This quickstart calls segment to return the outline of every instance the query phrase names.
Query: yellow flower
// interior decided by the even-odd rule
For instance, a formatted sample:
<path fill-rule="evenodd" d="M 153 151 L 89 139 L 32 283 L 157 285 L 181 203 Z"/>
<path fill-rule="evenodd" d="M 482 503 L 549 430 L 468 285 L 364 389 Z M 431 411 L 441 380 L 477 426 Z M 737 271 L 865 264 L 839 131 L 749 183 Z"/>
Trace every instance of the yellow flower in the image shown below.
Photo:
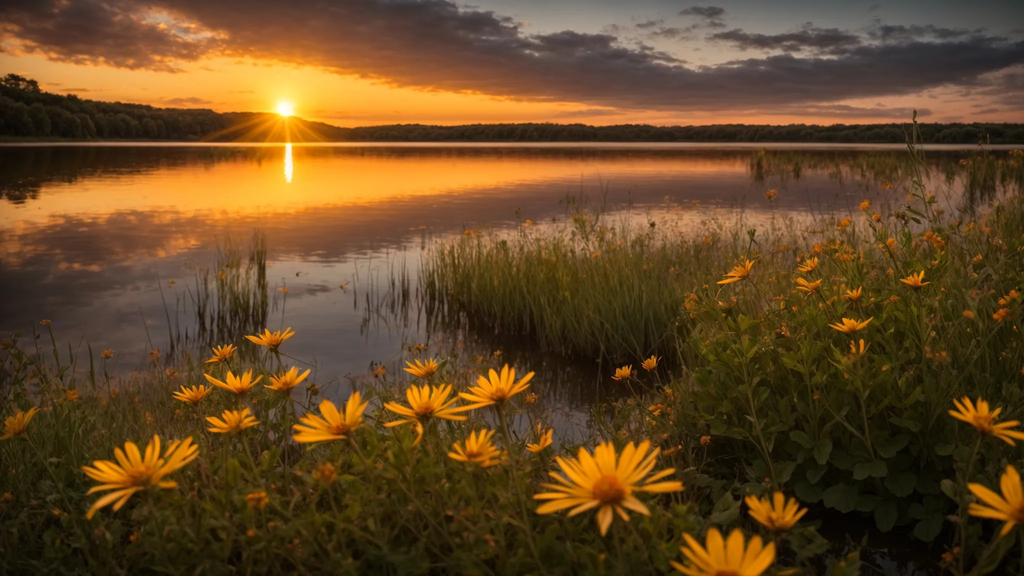
<path fill-rule="evenodd" d="M 303 382 L 310 373 L 310 369 L 308 369 L 300 375 L 297 367 L 293 367 L 283 374 L 277 377 L 271 376 L 269 379 L 271 384 L 264 387 L 280 392 L 290 392 L 296 386 Z"/>
<path fill-rule="evenodd" d="M 775 189 L 768 189 L 770 190 L 766 191 L 764 195 L 766 199 L 770 201 L 777 197 L 778 193 L 779 192 Z"/>
<path fill-rule="evenodd" d="M 843 230 L 851 225 L 852 221 L 851 218 L 848 217 L 843 219 L 837 223 L 837 230 Z"/>
<path fill-rule="evenodd" d="M 422 439 L 423 429 L 421 419 L 432 417 L 461 421 L 468 418 L 460 412 L 472 410 L 476 406 L 453 406 L 457 398 L 448 399 L 452 392 L 452 387 L 448 384 L 444 384 L 439 387 L 426 385 L 419 387 L 413 385 L 408 388 L 406 394 L 409 407 L 404 406 L 394 402 L 385 402 L 384 408 L 406 418 L 399 420 L 385 423 L 384 427 L 393 427 L 409 423 L 413 424 L 417 430 L 417 438 L 413 445 L 418 445 Z"/>
<path fill-rule="evenodd" d="M 863 292 L 863 287 L 860 287 L 854 290 L 847 290 L 841 297 L 852 302 L 859 302 L 862 296 Z"/>
<path fill-rule="evenodd" d="M 885 244 L 887 248 L 891 251 L 895 250 L 897 243 L 897 241 L 893 238 L 888 238 Z"/>
<path fill-rule="evenodd" d="M 867 211 L 870 209 L 871 205 L 870 200 L 865 200 L 860 203 L 860 210 L 863 211 Z"/>
<path fill-rule="evenodd" d="M 1007 308 L 1000 308 L 997 312 L 992 315 L 993 319 L 999 322 L 1001 322 L 1008 318 L 1010 314 L 1010 310 Z"/>
<path fill-rule="evenodd" d="M 873 222 L 880 222 L 882 218 L 880 214 L 876 213 L 874 215 L 873 213 L 871 217 Z"/>
<path fill-rule="evenodd" d="M 464 442 L 456 441 L 453 445 L 453 452 L 448 453 L 449 457 L 455 460 L 468 463 L 476 463 L 485 468 L 498 464 L 501 453 L 499 449 L 492 444 L 491 439 L 495 433 L 494 429 L 490 431 L 485 430 L 471 432 Z"/>
<path fill-rule="evenodd" d="M 850 355 L 849 359 L 852 361 L 861 356 L 864 355 L 868 347 L 868 346 L 863 339 L 859 339 L 859 347 L 856 342 L 852 341 L 850 343 Z"/>
<path fill-rule="evenodd" d="M 804 273 L 808 273 L 814 271 L 817 267 L 819 263 L 819 259 L 815 256 L 804 261 L 802 265 L 798 266 L 798 271 Z"/>
<path fill-rule="evenodd" d="M 384 376 L 387 372 L 387 371 L 384 365 L 380 365 L 373 371 L 372 375 L 375 377 L 379 378 Z"/>
<path fill-rule="evenodd" d="M 539 453 L 552 444 L 553 429 L 550 428 L 545 431 L 543 429 L 543 424 L 538 423 L 537 428 L 537 432 L 539 435 L 539 439 L 537 443 L 528 443 L 525 448 L 530 452 L 535 454 Z"/>
<path fill-rule="evenodd" d="M 628 522 L 627 509 L 649 516 L 649 509 L 634 496 L 633 492 L 663 493 L 680 491 L 684 488 L 680 481 L 659 481 L 675 473 L 673 468 L 664 469 L 644 480 L 654 468 L 660 449 L 650 450 L 650 440 L 636 446 L 631 441 L 618 457 L 612 442 L 604 442 L 598 445 L 593 454 L 581 447 L 577 458 L 555 458 L 563 473 L 549 472 L 550 476 L 559 483 L 555 484 L 546 483 L 541 486 L 552 491 L 534 495 L 535 500 L 550 500 L 537 509 L 537 514 L 547 514 L 570 508 L 570 517 L 594 508 L 598 509 L 596 519 L 602 536 L 606 534 L 616 514 Z"/>
<path fill-rule="evenodd" d="M 204 363 L 212 363 L 225 362 L 231 359 L 237 350 L 237 347 L 231 344 L 221 346 L 216 346 L 212 348 L 213 356 Z"/>
<path fill-rule="evenodd" d="M 66 391 L 66 401 L 75 401 L 79 399 L 79 393 L 74 389 L 70 389 Z"/>
<path fill-rule="evenodd" d="M 440 365 L 435 359 L 431 358 L 423 362 L 416 360 L 413 362 L 406 361 L 407 367 L 403 369 L 409 373 L 418 378 L 426 379 L 433 375 L 438 369 Z"/>
<path fill-rule="evenodd" d="M 1020 299 L 1021 297 L 1020 293 L 1015 289 L 1009 291 L 1009 293 L 998 300 L 998 304 L 1002 307 L 1007 307 L 1011 305 L 1014 301 Z"/>
<path fill-rule="evenodd" d="M 524 398 L 524 402 L 527 404 L 531 404 L 535 403 L 538 398 L 537 394 L 531 392 L 531 393 L 526 394 Z"/>
<path fill-rule="evenodd" d="M 645 370 L 649 371 L 653 370 L 657 367 L 659 359 L 655 356 L 652 355 L 651 357 L 643 361 L 641 365 Z"/>
<path fill-rule="evenodd" d="M 240 377 L 235 376 L 231 371 L 227 371 L 226 381 L 219 380 L 207 374 L 203 374 L 209 382 L 218 387 L 229 391 L 238 395 L 243 395 L 251 391 L 252 387 L 262 379 L 262 376 L 257 376 L 255 380 L 252 379 L 252 369 L 245 371 Z"/>
<path fill-rule="evenodd" d="M 336 468 L 330 463 L 325 463 L 318 466 L 317 470 L 311 475 L 315 480 L 322 484 L 327 485 L 334 483 L 337 479 L 337 475 Z"/>
<path fill-rule="evenodd" d="M 829 326 L 838 331 L 849 334 L 855 333 L 865 328 L 873 318 L 869 318 L 862 322 L 858 322 L 857 320 L 843 317 L 841 323 L 830 324 Z"/>
<path fill-rule="evenodd" d="M 250 508 L 257 509 L 263 509 L 268 504 L 269 500 L 265 491 L 260 491 L 251 493 L 246 496 L 246 501 Z"/>
<path fill-rule="evenodd" d="M 289 326 L 283 331 L 279 330 L 272 333 L 269 329 L 265 329 L 263 334 L 244 336 L 250 341 L 261 346 L 265 346 L 274 351 L 288 339 L 295 335 Z"/>
<path fill-rule="evenodd" d="M 813 294 L 819 290 L 823 281 L 822 278 L 813 282 L 810 282 L 803 278 L 796 278 L 797 290 L 804 292 L 808 295 Z"/>
<path fill-rule="evenodd" d="M 619 381 L 629 379 L 632 375 L 632 365 L 627 365 L 620 368 L 615 369 L 615 373 L 612 379 Z"/>
<path fill-rule="evenodd" d="M 499 375 L 493 368 L 489 370 L 488 379 L 482 376 L 478 377 L 477 386 L 471 387 L 468 393 L 459 393 L 460 397 L 468 401 L 475 403 L 475 407 L 482 407 L 504 402 L 529 387 L 529 383 L 535 372 L 530 372 L 517 382 L 515 382 L 515 370 L 505 363 Z"/>
<path fill-rule="evenodd" d="M 225 410 L 221 415 L 222 419 L 214 417 L 206 417 L 207 421 L 213 426 L 207 429 L 212 433 L 228 434 L 232 434 L 240 432 L 247 428 L 255 426 L 259 424 L 255 417 L 251 415 L 250 410 L 246 408 L 240 411 Z"/>
<path fill-rule="evenodd" d="M 962 317 L 969 320 L 973 320 L 975 318 L 975 314 L 972 311 L 968 310 L 964 310 L 962 313 Z"/>
<path fill-rule="evenodd" d="M 968 486 L 971 492 L 987 506 L 975 503 L 970 503 L 968 511 L 971 516 L 1000 520 L 1005 522 L 1000 532 L 1000 536 L 1004 536 L 1009 533 L 1017 523 L 1024 522 L 1024 493 L 1022 489 L 1020 476 L 1014 466 L 1008 466 L 1001 478 L 1000 485 L 1002 496 L 978 483 L 969 483 Z"/>
<path fill-rule="evenodd" d="M 103 349 L 101 353 L 101 357 L 105 359 L 109 359 L 113 357 L 115 353 L 113 349 Z"/>
<path fill-rule="evenodd" d="M 172 393 L 173 397 L 177 400 L 195 405 L 199 403 L 204 398 L 212 391 L 213 387 L 200 385 L 187 388 L 182 384 L 179 391 Z"/>
<path fill-rule="evenodd" d="M 13 416 L 6 418 L 4 425 L 4 434 L 0 436 L 0 440 L 6 440 L 26 432 L 30 422 L 39 409 L 38 407 L 32 407 L 27 412 L 19 411 Z"/>
<path fill-rule="evenodd" d="M 709 445 L 712 439 L 711 436 L 702 436 L 700 439 L 700 445 L 705 446 Z"/>
<path fill-rule="evenodd" d="M 968 397 L 964 396 L 961 400 L 953 399 L 957 410 L 950 410 L 949 414 L 955 418 L 971 425 L 984 435 L 991 435 L 1011 445 L 1015 445 L 1013 439 L 1024 440 L 1024 433 L 1010 429 L 1017 427 L 1021 422 L 1013 420 L 996 424 L 1003 407 L 990 411 L 990 407 L 988 402 L 979 398 L 974 405 Z"/>
<path fill-rule="evenodd" d="M 89 490 L 87 494 L 110 490 L 114 491 L 102 497 L 94 503 L 87 513 L 86 518 L 91 519 L 98 510 L 112 503 L 115 512 L 121 508 L 133 494 L 151 486 L 157 486 L 161 488 L 172 488 L 177 486 L 176 482 L 163 480 L 165 476 L 185 466 L 197 457 L 198 448 L 189 437 L 182 441 L 172 441 L 161 459 L 160 454 L 161 442 L 156 434 L 147 446 L 143 457 L 135 443 L 129 441 L 125 443 L 124 450 L 115 447 L 115 455 L 117 462 L 106 460 L 94 461 L 92 466 L 83 466 L 83 471 L 92 479 L 101 483 Z"/>
<path fill-rule="evenodd" d="M 741 281 L 747 279 L 751 272 L 755 261 L 746 260 L 744 263 L 736 266 L 729 272 L 724 275 L 724 279 L 716 284 L 723 285 Z"/>
<path fill-rule="evenodd" d="M 899 280 L 902 283 L 915 290 L 919 289 L 931 283 L 923 281 L 925 273 L 923 270 L 916 274 L 911 274 L 907 277 Z"/>
<path fill-rule="evenodd" d="M 706 548 L 688 534 L 683 534 L 687 546 L 680 549 L 689 560 L 688 567 L 673 561 L 671 565 L 678 571 L 691 576 L 759 576 L 769 568 L 775 559 L 776 550 L 774 541 L 765 546 L 759 536 L 752 537 L 747 546 L 742 532 L 739 528 L 733 529 L 726 542 L 717 528 L 710 528 L 706 537 Z"/>
<path fill-rule="evenodd" d="M 782 492 L 775 492 L 771 501 L 767 498 L 759 499 L 751 495 L 746 497 L 745 501 L 749 509 L 750 516 L 770 530 L 777 531 L 784 531 L 789 529 L 799 521 L 807 512 L 806 508 L 799 508 L 799 502 L 793 497 L 787 502 Z"/>
<path fill-rule="evenodd" d="M 329 400 L 325 399 L 320 403 L 320 416 L 308 412 L 300 418 L 301 424 L 292 425 L 295 431 L 294 440 L 299 443 L 317 443 L 344 439 L 362 423 L 364 413 L 369 402 L 362 402 L 360 393 L 354 390 L 346 403 L 344 413 L 339 412 L 338 408 Z"/>

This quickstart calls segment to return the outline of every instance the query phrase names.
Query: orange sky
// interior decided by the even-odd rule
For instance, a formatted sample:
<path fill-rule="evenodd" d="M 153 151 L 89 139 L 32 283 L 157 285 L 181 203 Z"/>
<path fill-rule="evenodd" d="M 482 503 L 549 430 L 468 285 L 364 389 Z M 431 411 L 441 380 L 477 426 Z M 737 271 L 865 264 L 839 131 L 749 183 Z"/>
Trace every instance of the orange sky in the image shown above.
<path fill-rule="evenodd" d="M 403 123 L 452 124 L 514 122 L 675 125 L 733 123 L 820 124 L 905 121 L 916 108 L 924 121 L 1024 121 L 1024 43 L 1021 31 L 1006 24 L 1024 13 L 1020 3 L 986 0 L 992 9 L 966 10 L 947 2 L 941 7 L 916 0 L 892 7 L 861 0 L 810 7 L 793 2 L 776 10 L 745 0 L 685 8 L 670 0 L 634 0 L 629 6 L 609 0 L 482 1 L 480 9 L 441 0 L 335 2 L 327 0 L 281 3 L 270 0 L 170 0 L 105 2 L 98 0 L 40 0 L 0 7 L 0 73 L 15 72 L 38 80 L 44 90 L 100 100 L 229 111 L 274 111 L 281 100 L 294 103 L 296 116 L 343 126 Z"/>

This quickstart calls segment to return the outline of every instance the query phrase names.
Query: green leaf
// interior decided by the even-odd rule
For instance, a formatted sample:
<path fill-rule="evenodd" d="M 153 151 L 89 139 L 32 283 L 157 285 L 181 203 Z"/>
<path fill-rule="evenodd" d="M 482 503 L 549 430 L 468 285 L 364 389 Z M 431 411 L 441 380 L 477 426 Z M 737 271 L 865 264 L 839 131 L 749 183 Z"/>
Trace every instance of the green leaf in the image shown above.
<path fill-rule="evenodd" d="M 865 463 L 859 463 L 854 466 L 854 479 L 858 480 L 862 480 L 870 476 L 878 478 L 885 477 L 888 473 L 886 465 L 882 460 L 875 460 L 874 461 Z"/>
<path fill-rule="evenodd" d="M 789 435 L 791 439 L 799 444 L 804 448 L 810 449 L 815 446 L 814 442 L 812 440 L 805 432 L 798 430 L 793 430 Z"/>
<path fill-rule="evenodd" d="M 856 507 L 856 510 L 862 512 L 869 512 L 875 509 L 882 500 L 881 496 L 873 495 L 861 495 L 858 500 Z"/>
<path fill-rule="evenodd" d="M 833 446 L 832 442 L 830 438 L 824 437 L 814 446 L 813 454 L 815 459 L 819 464 L 824 465 L 828 460 L 830 454 L 831 454 Z"/>
<path fill-rule="evenodd" d="M 845 484 L 837 484 L 824 491 L 823 496 L 824 504 L 829 507 L 845 513 L 855 510 L 859 497 L 859 489 L 855 486 L 848 486 Z"/>
<path fill-rule="evenodd" d="M 815 503 L 821 500 L 823 495 L 823 490 L 818 486 L 813 485 L 809 482 L 805 480 L 801 480 L 794 485 L 794 493 L 800 501 L 808 504 Z"/>
<path fill-rule="evenodd" d="M 726 492 L 716 503 L 710 516 L 710 521 L 715 524 L 724 525 L 730 524 L 738 518 L 741 504 L 740 500 L 734 500 L 730 492 Z"/>
<path fill-rule="evenodd" d="M 899 497 L 904 497 L 910 495 L 914 490 L 917 480 L 916 475 L 910 472 L 901 472 L 887 477 L 885 481 L 885 485 L 892 495 Z"/>
<path fill-rule="evenodd" d="M 828 466 L 821 466 L 807 470 L 806 475 L 807 480 L 812 483 L 817 483 L 828 469 Z"/>
<path fill-rule="evenodd" d="M 944 518 L 942 514 L 933 514 L 923 519 L 916 524 L 914 528 L 913 533 L 917 538 L 925 542 L 931 542 L 941 531 L 943 526 Z"/>
<path fill-rule="evenodd" d="M 948 497 L 953 500 L 958 500 L 956 493 L 956 484 L 953 480 L 949 479 L 943 479 L 940 483 L 940 488 L 944 494 Z"/>
<path fill-rule="evenodd" d="M 878 451 L 880 455 L 886 458 L 891 458 L 894 456 L 908 444 L 909 436 L 901 434 L 878 447 Z"/>
<path fill-rule="evenodd" d="M 952 454 L 955 448 L 955 444 L 949 443 L 944 443 L 942 444 L 937 444 L 935 447 L 935 451 L 937 455 L 942 456 L 948 456 Z"/>
<path fill-rule="evenodd" d="M 888 501 L 883 505 L 875 507 L 874 512 L 874 519 L 879 530 L 884 533 L 890 531 L 895 525 L 898 518 L 897 508 L 894 501 Z"/>

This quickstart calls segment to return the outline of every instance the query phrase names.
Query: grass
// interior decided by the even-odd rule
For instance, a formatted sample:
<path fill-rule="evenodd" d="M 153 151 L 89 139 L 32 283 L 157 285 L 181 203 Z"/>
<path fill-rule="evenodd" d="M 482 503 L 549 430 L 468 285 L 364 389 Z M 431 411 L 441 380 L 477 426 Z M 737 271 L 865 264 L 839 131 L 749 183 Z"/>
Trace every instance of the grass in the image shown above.
<path fill-rule="evenodd" d="M 464 393 L 499 359 L 464 359 L 458 347 L 436 352 L 442 367 L 424 381 L 379 371 L 354 383 L 368 403 L 364 422 L 343 440 L 311 446 L 292 441 L 292 426 L 329 392 L 312 381 L 286 395 L 257 386 L 242 399 L 216 388 L 195 406 L 174 400 L 170 392 L 248 369 L 265 380 L 288 367 L 287 341 L 277 355 L 229 333 L 260 325 L 231 323 L 217 336 L 243 348 L 227 365 L 184 354 L 152 358 L 152 369 L 113 375 L 101 357 L 78 358 L 60 351 L 51 331 L 5 340 L 0 351 L 0 398 L 5 416 L 40 407 L 28 427 L 0 443 L 0 573 L 467 573 L 471 574 L 666 573 L 683 561 L 684 533 L 703 541 L 711 529 L 738 530 L 774 543 L 779 551 L 768 573 L 858 574 L 865 563 L 836 524 L 869 546 L 920 543 L 913 565 L 962 575 L 1021 571 L 1020 525 L 999 537 L 1000 522 L 968 515 L 972 481 L 995 489 L 1006 465 L 1021 466 L 1020 449 L 948 415 L 955 397 L 982 397 L 1001 407 L 1000 422 L 1024 413 L 1024 354 L 1019 327 L 1024 311 L 1024 200 L 1019 189 L 998 190 L 997 203 L 988 211 L 957 210 L 927 193 L 925 166 L 911 149 L 913 162 L 893 190 L 906 202 L 868 206 L 854 218 L 826 217 L 801 227 L 779 219 L 749 229 L 743 223 L 709 222 L 696 232 L 656 219 L 639 226 L 579 210 L 565 229 L 541 234 L 528 226 L 510 235 L 473 235 L 432 249 L 423 271 L 424 306 L 437 322 L 481 324 L 494 333 L 530 337 L 552 349 L 629 364 L 639 397 L 594 407 L 588 451 L 606 439 L 619 449 L 648 440 L 662 450 L 653 471 L 673 468 L 662 481 L 681 482 L 686 490 L 638 495 L 650 515 L 633 512 L 601 535 L 594 512 L 538 514 L 535 497 L 559 466 L 552 456 L 576 454 L 577 445 L 554 445 L 535 455 L 524 448 L 553 417 L 542 399 L 521 391 L 502 406 L 468 410 L 467 421 L 427 419 L 421 444 L 411 426 L 385 427 L 399 417 L 384 403 L 406 401 L 404 390 L 413 383 L 447 384 Z M 142 490 L 117 511 L 107 507 L 88 520 L 85 513 L 99 497 L 81 467 L 110 456 L 127 439 L 143 444 L 156 433 L 166 441 L 191 437 L 199 446 L 197 459 L 169 475 L 178 486 Z M 797 498 L 810 512 L 790 529 L 773 533 L 752 518 L 742 498 L 776 492 Z M 484 467 L 450 458 L 454 443 L 483 428 L 497 430 L 493 440 L 506 457 L 497 465 Z M 205 418 L 245 406 L 260 423 L 235 435 L 210 433 Z M 400 278 L 374 297 L 389 317 L 407 314 L 410 279 Z M 749 259 L 751 274 L 734 283 L 719 284 L 726 272 Z M 846 318 L 871 321 L 854 335 L 829 326 Z M 922 270 L 926 284 L 915 289 L 900 280 Z M 796 290 L 795 277 L 822 283 L 808 293 Z M 615 502 L 614 484 L 603 478 L 599 494 Z M 660 366 L 640 370 L 640 359 L 660 355 Z M 266 309 L 257 292 L 241 309 Z M 1016 171 L 1019 155 L 996 159 Z M 425 359 L 426 351 L 410 351 L 408 359 Z M 846 294 L 862 287 L 859 300 Z"/>

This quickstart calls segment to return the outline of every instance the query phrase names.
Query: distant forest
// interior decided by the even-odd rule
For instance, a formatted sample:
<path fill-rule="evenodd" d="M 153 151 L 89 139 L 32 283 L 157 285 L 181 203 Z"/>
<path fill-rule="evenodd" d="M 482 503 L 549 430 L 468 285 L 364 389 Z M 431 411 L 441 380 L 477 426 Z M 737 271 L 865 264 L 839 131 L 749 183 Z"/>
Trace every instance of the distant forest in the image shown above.
<path fill-rule="evenodd" d="M 42 91 L 36 81 L 14 74 L 0 78 L 0 138 L 33 139 L 209 141 L 224 142 L 314 142 L 319 141 L 386 142 L 770 142 L 851 143 L 905 143 L 905 124 L 805 125 L 748 125 L 738 124 L 664 127 L 640 125 L 592 126 L 580 124 L 481 124 L 457 126 L 401 125 L 342 128 L 322 123 L 264 113 L 220 113 L 203 109 L 158 108 L 153 106 L 82 99 L 74 95 L 60 95 Z M 919 128 L 926 143 L 985 144 L 1024 144 L 1024 124 L 992 123 L 960 124 L 921 123 Z"/>

